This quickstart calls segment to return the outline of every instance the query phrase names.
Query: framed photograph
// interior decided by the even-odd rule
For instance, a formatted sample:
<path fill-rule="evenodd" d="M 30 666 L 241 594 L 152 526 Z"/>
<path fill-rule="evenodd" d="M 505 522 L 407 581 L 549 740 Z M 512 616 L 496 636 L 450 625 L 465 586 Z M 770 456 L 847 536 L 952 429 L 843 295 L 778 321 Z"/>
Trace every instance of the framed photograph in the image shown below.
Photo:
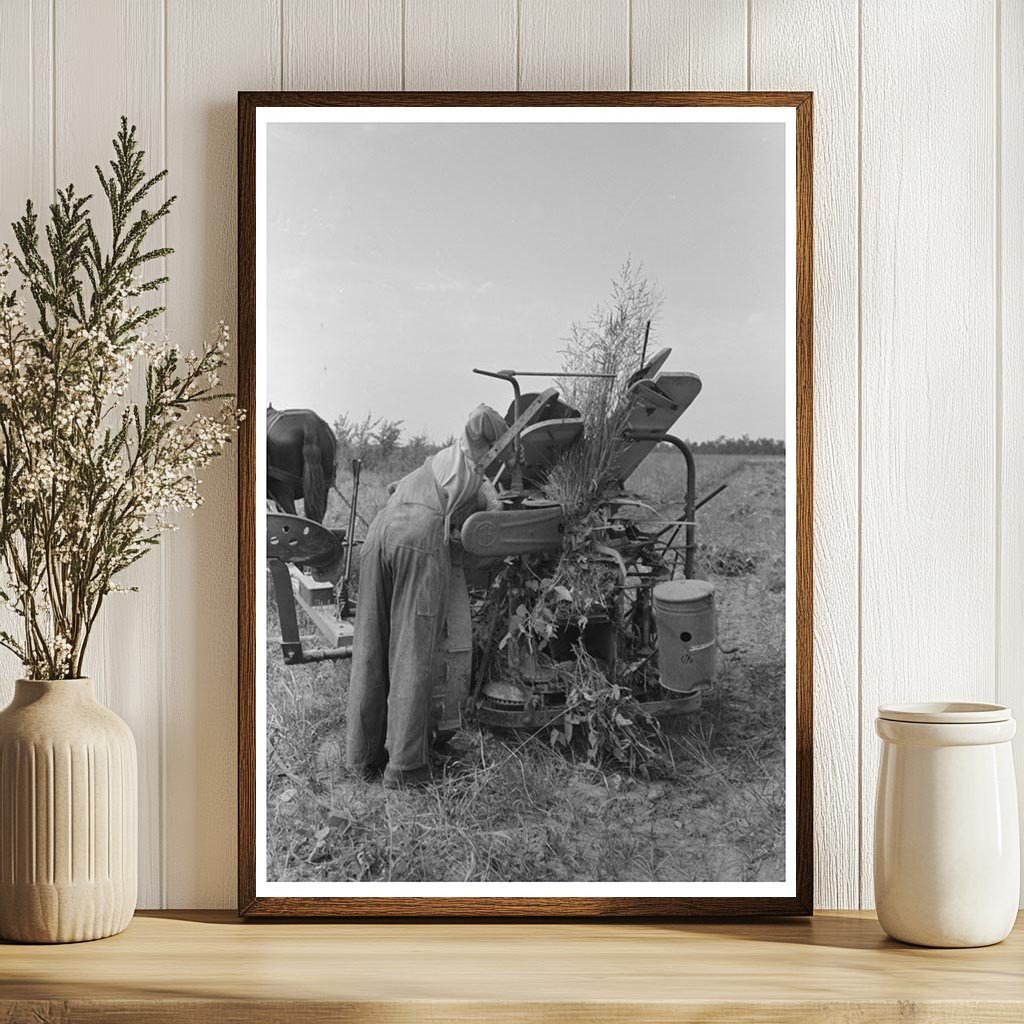
<path fill-rule="evenodd" d="M 299 93 L 239 93 L 239 402 L 248 412 L 241 439 L 239 493 L 239 902 L 242 915 L 422 916 L 643 916 L 812 913 L 812 275 L 811 94 L 806 93 Z"/>

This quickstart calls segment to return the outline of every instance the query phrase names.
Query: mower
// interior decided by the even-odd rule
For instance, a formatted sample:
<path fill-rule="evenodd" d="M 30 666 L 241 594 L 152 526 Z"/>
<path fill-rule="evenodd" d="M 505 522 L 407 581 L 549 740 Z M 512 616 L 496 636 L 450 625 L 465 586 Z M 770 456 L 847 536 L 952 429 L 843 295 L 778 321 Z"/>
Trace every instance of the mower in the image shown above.
<path fill-rule="evenodd" d="M 564 378 L 570 373 L 477 369 L 473 372 L 508 382 L 514 393 L 506 430 L 480 462 L 496 487 L 502 510 L 473 513 L 461 528 L 461 545 L 454 545 L 446 628 L 433 691 L 436 732 L 449 735 L 462 725 L 467 712 L 492 728 L 537 729 L 563 715 L 568 697 L 567 671 L 581 647 L 601 665 L 608 678 L 625 683 L 648 713 L 667 718 L 698 711 L 703 691 L 715 681 L 717 633 L 713 585 L 694 578 L 697 510 L 724 490 L 724 484 L 698 501 L 695 460 L 688 444 L 668 432 L 701 392 L 701 379 L 692 373 L 662 372 L 671 350 L 666 347 L 628 380 L 623 407 L 614 421 L 625 423 L 611 469 L 616 484 L 600 505 L 597 547 L 617 580 L 601 603 L 589 610 L 583 630 L 572 620 L 558 623 L 553 637 L 508 673 L 498 671 L 493 638 L 474 650 L 471 605 L 484 599 L 491 581 L 507 559 L 526 557 L 540 569 L 557 561 L 565 538 L 565 509 L 546 498 L 542 489 L 547 471 L 584 435 L 584 423 L 579 414 L 560 401 L 556 388 L 523 395 L 521 379 L 536 376 Z M 272 511 L 267 515 L 267 556 L 282 629 L 281 648 L 286 664 L 351 658 L 355 608 L 350 583 L 359 474 L 356 463 L 348 531 L 332 531 L 300 517 Z M 685 485 L 682 515 L 668 520 L 625 486 L 630 475 L 661 445 L 673 447 L 685 463 Z M 301 607 L 316 627 L 324 644 L 311 647 L 299 634 L 296 606 Z M 330 566 L 345 565 L 338 584 L 329 582 Z"/>

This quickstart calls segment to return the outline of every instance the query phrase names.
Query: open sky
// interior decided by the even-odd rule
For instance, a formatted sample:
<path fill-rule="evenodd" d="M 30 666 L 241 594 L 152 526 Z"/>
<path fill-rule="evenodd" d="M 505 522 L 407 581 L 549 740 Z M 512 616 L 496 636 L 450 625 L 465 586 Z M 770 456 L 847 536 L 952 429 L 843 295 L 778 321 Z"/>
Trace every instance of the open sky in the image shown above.
<path fill-rule="evenodd" d="M 702 377 L 704 390 L 673 431 L 694 441 L 726 435 L 785 437 L 784 127 L 779 124 L 295 124 L 270 124 L 267 135 L 268 397 L 277 408 L 312 407 L 330 423 L 341 412 L 360 420 L 368 413 L 404 421 L 406 431 L 441 439 L 460 430 L 466 414 L 482 400 L 504 411 L 512 397 L 509 385 L 472 374 L 472 367 L 557 370 L 568 327 L 610 297 L 610 282 L 629 255 L 666 298 L 650 348 L 673 347 L 666 369 L 693 371 Z"/>

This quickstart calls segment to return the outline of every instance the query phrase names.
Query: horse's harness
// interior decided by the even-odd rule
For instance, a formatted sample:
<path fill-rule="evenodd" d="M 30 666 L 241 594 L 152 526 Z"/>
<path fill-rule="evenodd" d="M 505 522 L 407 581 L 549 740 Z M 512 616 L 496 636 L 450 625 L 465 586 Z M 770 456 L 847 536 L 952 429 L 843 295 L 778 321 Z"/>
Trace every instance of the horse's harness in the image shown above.
<path fill-rule="evenodd" d="M 297 475 L 267 464 L 267 476 L 272 479 L 301 487 L 302 483 L 302 478 Z"/>

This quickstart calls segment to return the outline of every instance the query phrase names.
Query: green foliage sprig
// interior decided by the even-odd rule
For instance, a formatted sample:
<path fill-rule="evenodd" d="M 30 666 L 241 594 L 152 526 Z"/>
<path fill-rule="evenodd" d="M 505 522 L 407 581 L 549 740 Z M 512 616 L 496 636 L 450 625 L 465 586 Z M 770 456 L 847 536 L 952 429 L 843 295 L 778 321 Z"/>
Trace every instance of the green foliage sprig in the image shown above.
<path fill-rule="evenodd" d="M 174 196 L 149 209 L 142 205 L 167 172 L 147 176 L 134 129 L 122 118 L 108 174 L 95 168 L 110 216 L 110 242 L 102 243 L 88 208 L 92 197 L 77 195 L 73 185 L 58 191 L 41 241 L 38 217 L 30 201 L 14 229 L 19 252 L 0 248 L 0 562 L 4 568 L 0 596 L 20 620 L 19 631 L 0 631 L 0 644 L 18 655 L 30 679 L 80 677 L 88 642 L 106 594 L 122 589 L 114 578 L 158 542 L 161 531 L 176 528 L 171 516 L 200 504 L 198 471 L 224 450 L 240 419 L 233 396 L 220 389 L 219 371 L 227 361 L 228 331 L 222 323 L 215 340 L 186 355 L 164 341 L 148 340 L 146 326 L 165 309 L 139 304 L 139 297 L 160 287 L 167 277 L 143 278 L 147 265 L 172 253 L 168 247 L 146 248 L 148 232 L 169 213 Z M 22 294 L 27 288 L 36 312 L 31 319 Z"/>

